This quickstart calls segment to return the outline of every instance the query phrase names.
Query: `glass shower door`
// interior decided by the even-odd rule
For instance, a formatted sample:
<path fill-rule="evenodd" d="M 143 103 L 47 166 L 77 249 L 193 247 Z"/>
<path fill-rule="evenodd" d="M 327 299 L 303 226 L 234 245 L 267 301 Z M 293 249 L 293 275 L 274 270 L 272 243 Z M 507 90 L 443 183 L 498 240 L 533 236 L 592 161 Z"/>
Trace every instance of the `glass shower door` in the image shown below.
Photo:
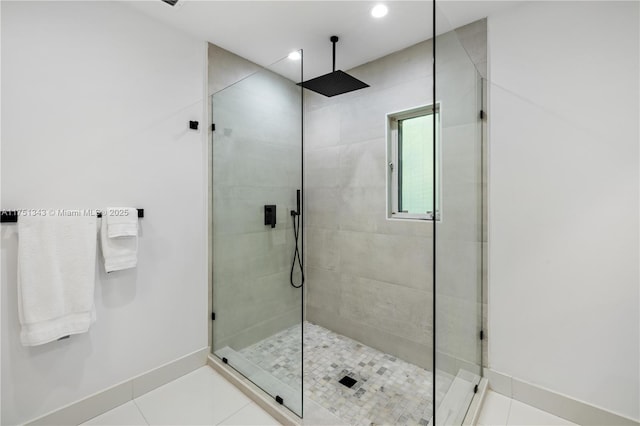
<path fill-rule="evenodd" d="M 213 264 L 213 354 L 245 376 L 275 399 L 298 415 L 302 414 L 302 289 L 294 287 L 300 284 L 301 277 L 298 265 L 291 271 L 292 261 L 296 247 L 294 220 L 300 220 L 297 196 L 297 191 L 301 189 L 302 121 L 301 88 L 294 83 L 300 81 L 301 61 L 285 58 L 266 69 L 262 69 L 211 96 L 212 123 L 214 127 L 212 142 Z"/>

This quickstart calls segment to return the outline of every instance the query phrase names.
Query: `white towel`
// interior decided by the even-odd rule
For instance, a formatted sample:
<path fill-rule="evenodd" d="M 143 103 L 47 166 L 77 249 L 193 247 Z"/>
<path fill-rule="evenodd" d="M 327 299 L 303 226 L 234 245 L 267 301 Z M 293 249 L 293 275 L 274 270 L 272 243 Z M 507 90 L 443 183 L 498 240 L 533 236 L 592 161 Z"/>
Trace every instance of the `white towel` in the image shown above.
<path fill-rule="evenodd" d="M 86 332 L 95 320 L 94 298 L 96 249 L 96 232 L 97 220 L 95 216 L 81 216 L 79 211 L 77 216 L 21 216 L 18 221 L 19 240 L 18 249 L 18 307 L 21 326 L 21 341 L 24 346 L 35 346 L 56 340 L 61 337 Z"/>
<path fill-rule="evenodd" d="M 111 207 L 107 209 L 107 223 L 108 237 L 110 238 L 128 236 L 138 236 L 138 213 L 136 208 L 126 207 L 117 208 Z"/>
<path fill-rule="evenodd" d="M 137 263 L 138 240 L 137 233 L 137 210 L 128 208 L 108 208 L 102 217 L 101 230 L 101 243 L 106 272 L 116 271 L 135 267 Z M 132 210 L 136 213 L 131 212 L 127 215 L 119 214 L 124 210 Z M 132 232 L 131 220 L 135 220 L 135 232 Z M 114 237 L 111 236 L 110 228 L 114 226 Z"/>

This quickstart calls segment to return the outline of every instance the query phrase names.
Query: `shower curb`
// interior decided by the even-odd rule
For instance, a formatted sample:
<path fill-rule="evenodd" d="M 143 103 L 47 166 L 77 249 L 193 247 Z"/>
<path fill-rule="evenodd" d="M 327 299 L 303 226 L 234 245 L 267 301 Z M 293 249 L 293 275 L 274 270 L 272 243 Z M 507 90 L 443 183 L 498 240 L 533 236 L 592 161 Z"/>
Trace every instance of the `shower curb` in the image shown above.
<path fill-rule="evenodd" d="M 466 415 L 463 421 L 462 426 L 472 425 L 476 425 L 481 411 L 483 406 L 484 400 L 489 387 L 487 379 L 483 377 L 480 381 L 478 388 L 478 392 L 474 396 L 469 407 Z"/>

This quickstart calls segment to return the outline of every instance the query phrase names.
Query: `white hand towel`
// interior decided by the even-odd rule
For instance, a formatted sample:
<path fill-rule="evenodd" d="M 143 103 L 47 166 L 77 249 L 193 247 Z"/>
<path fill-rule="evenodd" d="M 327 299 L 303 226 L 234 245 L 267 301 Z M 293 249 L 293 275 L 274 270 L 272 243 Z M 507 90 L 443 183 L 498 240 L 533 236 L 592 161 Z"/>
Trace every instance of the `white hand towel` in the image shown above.
<path fill-rule="evenodd" d="M 123 231 L 128 236 L 119 236 L 111 237 L 109 231 L 112 216 L 108 214 L 124 210 L 123 209 L 113 208 L 108 208 L 105 215 L 103 212 L 101 227 L 101 244 L 105 265 L 106 272 L 122 270 L 135 267 L 137 263 L 138 240 L 137 233 L 137 210 L 133 209 L 136 213 L 128 215 L 129 218 L 133 217 L 135 221 L 135 233 L 131 234 L 129 230 L 130 228 L 127 221 L 127 227 L 119 227 L 126 222 L 116 220 L 117 230 L 115 235 L 121 235 Z M 123 217 L 114 215 L 113 217 Z"/>
<path fill-rule="evenodd" d="M 18 221 L 19 240 L 18 247 L 18 307 L 21 326 L 21 340 L 23 345 L 30 346 L 40 345 L 70 335 L 86 332 L 95 320 L 94 298 L 96 249 L 96 216 L 81 216 L 79 211 L 77 216 L 21 216 Z"/>
<path fill-rule="evenodd" d="M 117 208 L 111 207 L 107 209 L 107 223 L 108 237 L 110 238 L 128 236 L 138 236 L 138 213 L 136 208 L 126 207 Z"/>

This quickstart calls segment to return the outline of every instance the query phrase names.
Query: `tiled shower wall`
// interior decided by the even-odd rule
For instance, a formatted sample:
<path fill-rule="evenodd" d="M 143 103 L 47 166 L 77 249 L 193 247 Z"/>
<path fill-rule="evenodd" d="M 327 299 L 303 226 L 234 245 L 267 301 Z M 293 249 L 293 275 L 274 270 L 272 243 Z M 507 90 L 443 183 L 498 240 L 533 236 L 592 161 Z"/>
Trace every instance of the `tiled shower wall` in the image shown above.
<path fill-rule="evenodd" d="M 432 103 L 431 44 L 428 40 L 351 70 L 348 72 L 369 84 L 370 88 L 331 98 L 305 92 L 305 200 L 306 319 L 425 368 L 432 367 L 432 222 L 386 220 L 386 114 Z M 457 209 L 478 211 L 482 193 L 480 185 L 480 148 L 479 123 L 455 105 L 473 105 L 479 96 L 469 84 L 477 67 L 486 70 L 486 21 L 479 21 L 438 38 L 439 76 L 438 88 L 443 110 L 443 188 L 443 221 L 437 229 L 445 237 L 438 246 L 448 260 L 437 264 L 440 270 L 438 288 L 444 288 L 442 309 L 448 311 L 450 327 L 444 328 L 450 336 L 437 348 L 451 359 L 476 361 L 478 356 L 474 343 L 477 338 L 480 288 L 480 215 L 466 221 L 455 215 Z M 470 197 L 461 203 L 457 196 L 465 184 Z M 475 304 L 472 311 L 465 310 L 470 304 Z M 460 181 L 471 174 L 468 181 Z"/>
<path fill-rule="evenodd" d="M 291 81 L 210 43 L 209 48 L 209 88 L 213 98 L 212 107 L 216 131 L 212 133 L 211 178 L 211 221 L 213 254 L 211 268 L 213 309 L 216 313 L 216 319 L 213 323 L 213 350 L 228 346 L 238 350 L 283 330 L 301 320 L 301 290 L 289 286 L 289 267 L 294 248 L 293 230 L 289 213 L 296 205 L 296 190 L 301 186 L 301 138 L 300 89 Z M 264 206 L 268 204 L 277 204 L 277 223 L 275 229 L 264 225 Z"/>

